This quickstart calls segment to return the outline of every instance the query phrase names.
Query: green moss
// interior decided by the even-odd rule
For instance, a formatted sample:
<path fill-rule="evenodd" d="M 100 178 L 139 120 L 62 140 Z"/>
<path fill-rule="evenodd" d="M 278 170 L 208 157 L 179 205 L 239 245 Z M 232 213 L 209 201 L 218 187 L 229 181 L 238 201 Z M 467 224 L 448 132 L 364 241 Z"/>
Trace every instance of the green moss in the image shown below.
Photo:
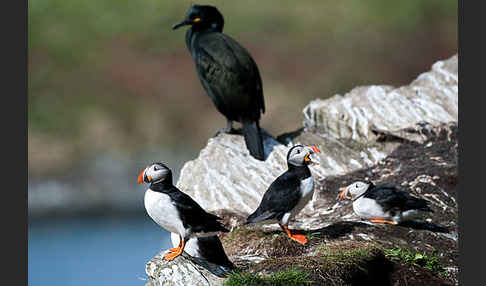
<path fill-rule="evenodd" d="M 447 276 L 447 273 L 441 264 L 438 257 L 434 254 L 428 254 L 425 252 L 415 252 L 407 250 L 400 248 L 385 248 L 384 250 L 385 256 L 391 260 L 395 261 L 399 261 L 403 263 L 415 266 L 421 267 L 430 271 L 439 273 L 444 276 Z"/>
<path fill-rule="evenodd" d="M 295 269 L 280 271 L 268 276 L 249 274 L 251 273 L 236 273 L 231 275 L 224 283 L 225 286 L 278 286 L 282 285 L 294 286 L 309 285 L 312 283 L 309 279 L 309 274 L 305 272 Z"/>
<path fill-rule="evenodd" d="M 345 244 L 341 243 L 329 245 L 327 244 L 323 244 L 317 247 L 317 251 L 322 257 L 324 265 L 334 265 L 338 264 L 345 265 L 352 265 L 358 263 L 362 261 L 367 261 L 373 258 L 380 251 L 380 247 L 377 245 L 369 243 L 362 243 L 354 242 Z"/>

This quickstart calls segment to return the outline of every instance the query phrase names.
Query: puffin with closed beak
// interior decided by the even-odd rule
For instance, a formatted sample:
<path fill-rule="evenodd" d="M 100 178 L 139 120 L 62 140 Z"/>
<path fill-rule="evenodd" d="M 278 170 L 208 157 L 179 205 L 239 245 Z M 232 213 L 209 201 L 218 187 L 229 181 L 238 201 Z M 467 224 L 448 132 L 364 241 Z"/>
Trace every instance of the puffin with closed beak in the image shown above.
<path fill-rule="evenodd" d="M 144 198 L 144 205 L 149 216 L 159 225 L 170 232 L 175 233 L 179 236 L 179 243 L 177 247 L 169 249 L 169 253 L 165 254 L 165 260 L 170 261 L 182 254 L 185 247 L 186 242 L 193 237 L 203 237 L 216 235 L 220 232 L 230 232 L 220 222 L 221 218 L 215 215 L 208 213 L 196 202 L 189 196 L 181 191 L 173 185 L 172 178 L 172 172 L 165 164 L 156 162 L 145 168 L 140 174 L 138 178 L 138 184 L 150 183 L 150 187 L 146 190 Z"/>
<path fill-rule="evenodd" d="M 314 191 L 314 180 L 308 166 L 318 164 L 311 159 L 311 154 L 321 151 L 315 146 L 294 145 L 287 153 L 287 160 L 288 170 L 274 180 L 266 191 L 258 207 L 247 219 L 247 223 L 270 223 L 277 222 L 290 238 L 302 244 L 306 243 L 307 239 L 304 235 L 292 233 L 288 227 L 289 221 L 299 213 L 312 198 Z"/>
<path fill-rule="evenodd" d="M 394 186 L 389 184 L 375 185 L 370 181 L 360 180 L 340 189 L 340 193 L 338 198 L 349 199 L 353 201 L 352 205 L 355 213 L 363 219 L 367 219 L 375 223 L 387 223 L 396 225 L 403 221 L 411 220 L 416 217 L 422 212 L 434 212 L 428 205 L 428 201 L 424 199 L 418 198 L 413 196 L 407 192 L 398 189 Z"/>

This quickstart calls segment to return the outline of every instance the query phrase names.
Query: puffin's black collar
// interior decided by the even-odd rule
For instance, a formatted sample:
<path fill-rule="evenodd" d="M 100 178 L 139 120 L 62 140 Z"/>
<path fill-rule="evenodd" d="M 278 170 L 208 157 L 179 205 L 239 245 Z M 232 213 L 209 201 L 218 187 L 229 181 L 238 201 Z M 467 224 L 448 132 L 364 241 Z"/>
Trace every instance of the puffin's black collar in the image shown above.
<path fill-rule="evenodd" d="M 167 190 L 173 187 L 172 179 L 167 178 L 164 180 L 151 183 L 150 188 L 152 190 L 158 192 L 162 192 L 165 190 Z"/>
<path fill-rule="evenodd" d="M 352 200 L 353 202 L 367 194 L 370 190 L 374 188 L 375 186 L 371 181 L 367 181 L 365 182 L 369 183 L 369 185 L 366 191 L 365 192 L 354 199 Z"/>
<path fill-rule="evenodd" d="M 367 191 L 369 190 L 365 191 L 365 192 L 354 199 L 352 199 L 353 202 L 362 197 L 369 192 Z"/>

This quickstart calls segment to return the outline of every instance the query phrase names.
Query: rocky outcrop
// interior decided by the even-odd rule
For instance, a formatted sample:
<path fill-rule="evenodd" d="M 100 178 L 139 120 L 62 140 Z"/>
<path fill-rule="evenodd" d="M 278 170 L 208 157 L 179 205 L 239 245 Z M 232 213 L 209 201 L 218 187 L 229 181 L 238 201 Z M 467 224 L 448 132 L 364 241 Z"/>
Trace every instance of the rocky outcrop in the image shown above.
<path fill-rule="evenodd" d="M 382 132 L 393 133 L 410 127 L 420 122 L 426 122 L 432 125 L 450 122 L 456 122 L 458 118 L 458 59 L 457 55 L 447 60 L 438 62 L 433 65 L 431 71 L 421 74 L 410 85 L 397 88 L 389 86 L 374 86 L 358 87 L 343 96 L 337 95 L 325 100 L 317 99 L 304 108 L 304 126 L 319 134 L 323 134 L 338 139 L 350 139 L 360 142 L 374 142 Z"/>
<path fill-rule="evenodd" d="M 343 175 L 331 176 L 318 181 L 314 201 L 315 214 L 300 216 L 303 225 L 320 225 L 301 230 L 310 240 L 304 247 L 292 241 L 280 230 L 262 231 L 256 226 L 238 226 L 232 232 L 223 236 L 222 241 L 228 255 L 238 266 L 254 274 L 269 274 L 279 270 L 288 269 L 289 265 L 307 271 L 318 285 L 450 285 L 457 284 L 458 263 L 458 174 L 457 170 L 458 148 L 458 129 L 455 123 L 434 126 L 420 125 L 415 129 L 425 137 L 424 143 L 405 141 L 383 160 L 371 167 L 357 170 Z M 397 226 L 382 224 L 375 224 L 362 220 L 354 214 L 350 200 L 336 200 L 337 189 L 363 177 L 378 183 L 389 183 L 408 191 L 414 195 L 428 200 L 434 212 L 425 214 L 421 220 L 401 223 Z M 425 253 L 437 261 L 436 272 L 411 267 L 398 261 L 382 258 L 389 249 L 402 250 L 416 254 Z M 348 264 L 347 257 L 356 257 L 351 262 L 360 266 L 351 267 L 348 272 L 332 268 L 337 265 L 343 267 Z M 351 282 L 365 278 L 366 283 Z M 348 249 L 343 253 L 339 252 L 343 249 Z M 390 281 L 385 283 L 375 281 Z M 356 272 L 356 268 L 362 269 Z"/>
<path fill-rule="evenodd" d="M 386 277 L 367 277 L 373 281 L 394 281 L 392 285 L 408 285 L 397 280 L 407 271 L 413 285 L 426 281 L 442 285 L 457 284 L 457 210 L 458 85 L 458 59 L 456 55 L 449 59 L 435 63 L 430 71 L 422 74 L 408 86 L 397 88 L 386 86 L 357 87 L 343 96 L 337 95 L 325 100 L 313 100 L 304 110 L 303 128 L 274 138 L 265 134 L 266 161 L 258 161 L 249 155 L 242 136 L 222 134 L 210 139 L 197 159 L 187 162 L 181 171 L 177 186 L 192 197 L 206 210 L 223 216 L 227 225 L 233 228 L 231 233 L 222 235 L 222 242 L 231 260 L 251 273 L 266 274 L 293 266 L 309 272 L 316 281 L 329 284 L 353 283 L 368 273 L 376 273 L 375 265 L 388 265 Z M 299 143 L 317 145 L 322 152 L 318 155 L 319 165 L 310 168 L 317 183 L 313 199 L 291 223 L 290 228 L 301 229 L 309 238 L 309 243 L 302 247 L 288 239 L 275 225 L 242 227 L 241 222 L 257 207 L 265 191 L 272 181 L 286 169 L 286 152 L 290 146 Z M 364 177 L 374 181 L 391 183 L 429 200 L 434 213 L 424 221 L 407 223 L 397 226 L 373 224 L 360 220 L 353 212 L 349 202 L 337 200 L 338 188 Z M 403 264 L 383 258 L 387 250 L 396 248 L 437 254 L 447 277 L 439 276 L 427 270 L 414 270 Z M 360 254 L 372 252 L 358 268 L 364 271 L 350 276 L 331 267 L 339 257 L 349 257 L 349 253 L 328 257 L 338 249 L 362 249 Z M 297 263 L 303 255 L 316 264 Z M 152 261 L 150 266 L 157 268 L 160 263 Z M 157 275 L 149 274 L 157 282 Z M 320 263 L 331 259 L 332 263 Z"/>
<path fill-rule="evenodd" d="M 393 88 L 389 86 L 378 86 L 358 87 L 343 96 L 337 95 L 326 100 L 314 99 L 304 110 L 305 119 L 303 130 L 279 136 L 278 141 L 269 136 L 265 137 L 265 152 L 267 157 L 264 162 L 256 160 L 249 155 L 242 136 L 222 134 L 209 140 L 207 145 L 200 153 L 197 159 L 187 162 L 182 169 L 177 186 L 191 196 L 205 209 L 212 212 L 227 211 L 237 212 L 244 216 L 252 212 L 258 205 L 263 194 L 271 182 L 286 169 L 286 153 L 289 146 L 299 143 L 317 145 L 321 150 L 319 157 L 320 165 L 312 167 L 312 174 L 319 179 L 347 173 L 372 166 L 384 158 L 400 145 L 400 139 L 413 140 L 421 143 L 425 138 L 415 131 L 417 123 L 424 122 L 434 125 L 440 123 L 457 122 L 458 114 L 458 72 L 457 55 L 447 60 L 435 63 L 430 71 L 422 74 L 408 86 Z M 304 216 L 316 213 L 312 203 L 301 212 Z M 303 224 L 296 226 L 306 228 L 312 225 Z"/>
<path fill-rule="evenodd" d="M 164 251 L 150 260 L 146 265 L 146 272 L 149 277 L 149 282 L 145 286 L 184 286 L 188 285 L 201 286 L 219 286 L 223 285 L 224 277 L 219 277 L 222 275 L 218 275 L 218 266 L 203 262 L 197 260 L 185 253 L 177 257 L 173 261 L 169 262 L 164 260 Z"/>

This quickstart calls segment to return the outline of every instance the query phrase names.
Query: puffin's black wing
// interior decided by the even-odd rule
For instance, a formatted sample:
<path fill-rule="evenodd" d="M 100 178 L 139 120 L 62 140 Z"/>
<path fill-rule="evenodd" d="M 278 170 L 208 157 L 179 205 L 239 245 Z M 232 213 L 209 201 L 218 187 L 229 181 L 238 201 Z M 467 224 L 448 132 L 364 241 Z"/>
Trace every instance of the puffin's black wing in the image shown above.
<path fill-rule="evenodd" d="M 376 200 L 377 203 L 383 207 L 384 211 L 387 211 L 391 209 L 398 209 L 401 211 L 413 210 L 414 209 L 425 211 L 432 211 L 428 206 L 426 200 L 414 197 L 407 192 L 399 190 L 396 187 L 389 185 L 376 186 L 373 190 L 368 191 L 364 196 L 364 197 Z"/>
<path fill-rule="evenodd" d="M 170 188 L 172 189 L 165 191 L 170 196 L 173 203 L 179 212 L 182 221 L 185 228 L 191 228 L 193 232 L 215 232 L 219 231 L 226 232 L 230 232 L 218 221 L 222 219 L 215 215 L 208 213 L 196 202 L 192 198 L 186 194 L 182 192 L 175 187 Z"/>
<path fill-rule="evenodd" d="M 230 270 L 235 268 L 234 264 L 230 261 L 225 252 L 222 244 L 220 240 L 217 236 L 210 236 L 206 237 L 197 237 L 198 241 L 199 251 L 200 255 L 210 262 L 215 264 L 229 268 Z"/>
<path fill-rule="evenodd" d="M 275 219 L 280 220 L 284 214 L 292 210 L 298 203 L 301 197 L 300 189 L 301 185 L 299 177 L 292 173 L 287 171 L 276 179 L 269 187 L 265 193 L 259 206 L 247 219 L 247 223 L 253 223 L 271 219 Z"/>
<path fill-rule="evenodd" d="M 201 82 L 208 94 L 212 99 L 219 111 L 231 120 L 240 120 L 241 118 L 256 121 L 260 119 L 260 113 L 264 113 L 265 109 L 263 94 L 262 83 L 258 68 L 256 64 L 247 50 L 230 37 L 222 33 L 216 32 L 209 32 L 198 35 L 197 40 L 192 42 L 190 49 L 196 64 L 196 68 Z"/>

